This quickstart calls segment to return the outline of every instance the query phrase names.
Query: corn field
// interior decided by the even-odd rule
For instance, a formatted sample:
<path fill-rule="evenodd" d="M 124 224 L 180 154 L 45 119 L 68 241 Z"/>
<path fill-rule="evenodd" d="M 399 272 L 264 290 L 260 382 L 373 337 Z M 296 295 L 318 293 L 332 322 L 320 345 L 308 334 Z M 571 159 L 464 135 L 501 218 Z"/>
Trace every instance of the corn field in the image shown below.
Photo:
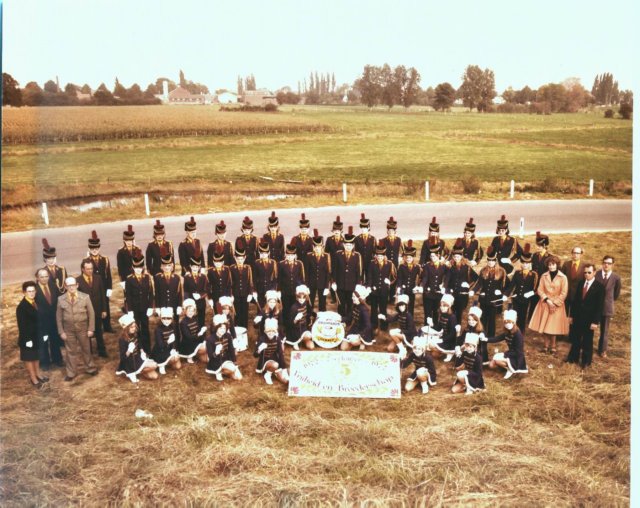
<path fill-rule="evenodd" d="M 325 132 L 333 130 L 329 126 L 312 120 L 273 113 L 222 113 L 214 106 L 151 106 L 99 107 L 73 107 L 3 108 L 3 127 L 2 142 L 9 145 L 130 139 L 202 136 L 250 135 L 276 134 L 302 132 Z"/>

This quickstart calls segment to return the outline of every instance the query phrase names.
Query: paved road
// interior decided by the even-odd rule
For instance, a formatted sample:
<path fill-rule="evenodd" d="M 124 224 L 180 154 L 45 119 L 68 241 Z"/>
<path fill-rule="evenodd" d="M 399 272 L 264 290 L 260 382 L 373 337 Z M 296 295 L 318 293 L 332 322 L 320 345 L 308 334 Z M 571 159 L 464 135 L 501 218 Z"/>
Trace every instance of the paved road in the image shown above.
<path fill-rule="evenodd" d="M 313 227 L 326 237 L 336 216 L 340 215 L 346 227 L 352 224 L 356 234 L 361 211 L 371 219 L 372 234 L 377 237 L 385 236 L 386 220 L 392 215 L 398 222 L 398 234 L 404 241 L 424 239 L 432 216 L 436 216 L 441 226 L 441 234 L 445 239 L 461 236 L 465 222 L 472 216 L 477 226 L 477 236 L 495 235 L 496 221 L 504 213 L 510 222 L 512 234 L 519 234 L 520 220 L 524 218 L 524 234 L 531 234 L 538 230 L 548 233 L 631 230 L 632 200 L 578 200 L 565 200 L 438 203 L 351 206 L 277 210 L 283 234 L 288 239 L 298 232 L 298 221 L 301 212 L 305 212 Z M 32 278 L 36 267 L 43 266 L 41 238 L 46 237 L 51 245 L 57 248 L 58 262 L 66 267 L 70 273 L 78 274 L 80 260 L 87 254 L 87 241 L 92 229 L 96 229 L 101 239 L 101 252 L 110 257 L 114 266 L 117 251 L 122 245 L 122 233 L 128 224 L 133 225 L 136 236 L 136 243 L 144 249 L 152 237 L 154 218 L 61 228 L 2 234 L 2 284 L 17 283 Z M 254 220 L 255 233 L 260 235 L 266 232 L 266 225 L 270 210 L 253 210 L 244 212 L 197 215 L 198 235 L 205 246 L 211 241 L 215 224 L 223 219 L 228 226 L 227 238 L 232 241 L 240 232 L 240 223 L 246 214 Z M 173 240 L 176 246 L 184 237 L 184 223 L 189 217 L 169 217 L 160 219 L 166 225 L 167 238 Z"/>

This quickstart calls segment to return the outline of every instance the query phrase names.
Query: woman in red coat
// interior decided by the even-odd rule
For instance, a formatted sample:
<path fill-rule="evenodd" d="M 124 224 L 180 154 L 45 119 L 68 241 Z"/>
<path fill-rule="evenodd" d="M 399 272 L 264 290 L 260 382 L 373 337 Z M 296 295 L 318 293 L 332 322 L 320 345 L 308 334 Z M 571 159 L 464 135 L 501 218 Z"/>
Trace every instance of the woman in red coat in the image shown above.
<path fill-rule="evenodd" d="M 564 304 L 568 291 L 568 279 L 558 268 L 561 260 L 555 255 L 550 255 L 546 261 L 547 270 L 540 278 L 537 292 L 540 298 L 529 323 L 529 328 L 544 335 L 544 347 L 543 352 L 556 354 L 556 335 L 567 335 L 569 331 L 569 326 Z"/>

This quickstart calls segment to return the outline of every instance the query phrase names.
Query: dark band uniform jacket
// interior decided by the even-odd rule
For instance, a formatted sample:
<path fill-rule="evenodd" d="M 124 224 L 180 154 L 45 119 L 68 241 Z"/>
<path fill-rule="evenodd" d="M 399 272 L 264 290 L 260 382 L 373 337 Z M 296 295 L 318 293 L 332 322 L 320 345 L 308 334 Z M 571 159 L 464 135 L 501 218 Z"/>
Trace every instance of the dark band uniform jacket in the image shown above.
<path fill-rule="evenodd" d="M 346 321 L 347 329 L 345 336 L 353 334 L 360 336 L 364 345 L 371 346 L 375 341 L 372 328 L 370 313 L 368 308 L 365 304 L 361 303 L 357 305 L 354 305 L 351 315 L 348 316 Z"/>
<path fill-rule="evenodd" d="M 397 287 L 400 291 L 401 294 L 406 294 L 412 296 L 414 287 L 419 286 L 422 275 L 422 268 L 417 264 L 413 262 L 410 266 L 406 263 L 402 263 L 398 266 L 397 273 Z"/>
<path fill-rule="evenodd" d="M 420 256 L 419 261 L 421 265 L 423 265 L 430 261 L 430 249 L 431 243 L 426 239 L 421 248 Z M 450 252 L 445 243 L 443 239 L 438 239 L 437 243 L 439 246 L 438 254 L 445 259 L 449 257 Z"/>
<path fill-rule="evenodd" d="M 412 340 L 417 334 L 416 328 L 412 314 L 407 311 L 403 312 L 399 312 L 394 315 L 389 317 L 388 320 L 389 327 L 397 323 L 397 326 L 405 337 L 404 341 L 407 346 L 412 347 Z"/>
<path fill-rule="evenodd" d="M 456 344 L 456 340 L 457 330 L 456 332 L 457 320 L 454 312 L 446 313 L 438 312 L 438 321 L 434 323 L 434 329 L 443 332 L 441 337 L 442 342 L 436 346 L 440 351 L 449 354 L 454 352 Z"/>
<path fill-rule="evenodd" d="M 171 241 L 165 240 L 161 243 L 155 240 L 148 244 L 145 255 L 147 271 L 153 276 L 161 272 L 161 257 L 170 254 L 173 259 L 174 257 L 174 248 Z M 182 256 L 178 257 L 182 266 L 183 259 Z"/>
<path fill-rule="evenodd" d="M 178 252 L 182 276 L 189 270 L 190 260 L 193 259 L 199 261 L 201 267 L 205 267 L 205 262 L 203 250 L 199 238 L 191 240 L 184 239 L 179 245 Z M 213 262 L 209 262 L 209 266 L 213 266 Z"/>
<path fill-rule="evenodd" d="M 140 312 L 145 312 L 149 309 L 154 307 L 154 286 L 152 277 L 146 273 L 141 274 L 139 278 L 133 273 L 126 279 L 125 290 L 125 307 L 127 311 Z"/>
<path fill-rule="evenodd" d="M 254 292 L 252 269 L 250 266 L 246 264 L 241 265 L 233 264 L 230 268 L 232 287 L 232 291 L 234 298 L 245 298 Z"/>
<path fill-rule="evenodd" d="M 438 267 L 432 262 L 430 261 L 423 266 L 421 284 L 423 288 L 423 298 L 434 300 L 439 300 L 446 291 L 448 284 L 448 267 L 443 263 L 438 263 Z M 441 285 L 445 287 L 444 292 L 440 287 Z"/>
<path fill-rule="evenodd" d="M 298 260 L 305 261 L 307 253 L 312 252 L 313 248 L 313 244 L 312 237 L 307 234 L 307 235 L 298 234 L 292 238 L 291 244 L 295 245 L 297 258 Z"/>
<path fill-rule="evenodd" d="M 284 237 L 280 232 L 274 235 L 267 233 L 262 236 L 262 241 L 268 243 L 270 250 L 270 257 L 277 262 L 279 262 L 285 259 L 285 241 Z"/>
<path fill-rule="evenodd" d="M 375 258 L 369 263 L 368 276 L 368 283 L 371 289 L 372 294 L 385 297 L 389 294 L 391 286 L 395 283 L 398 277 L 395 266 L 389 261 L 385 259 L 381 265 Z M 390 285 L 384 282 L 385 279 L 389 279 Z"/>
<path fill-rule="evenodd" d="M 325 251 L 318 256 L 313 252 L 309 252 L 306 257 L 305 270 L 306 280 L 306 284 L 309 288 L 323 290 L 329 287 L 331 280 L 331 260 L 329 255 Z"/>
<path fill-rule="evenodd" d="M 260 294 L 264 294 L 269 290 L 276 290 L 278 283 L 278 269 L 277 262 L 271 258 L 267 259 L 259 259 L 255 261 L 254 280 L 255 290 Z"/>
<path fill-rule="evenodd" d="M 457 297 L 462 296 L 467 296 L 470 289 L 477 280 L 479 275 L 463 260 L 459 265 L 452 261 L 448 271 L 447 292 L 452 294 Z"/>
<path fill-rule="evenodd" d="M 207 351 L 209 360 L 205 372 L 212 374 L 216 374 L 221 373 L 222 365 L 227 361 L 236 362 L 236 354 L 233 343 L 233 338 L 230 333 L 226 332 L 220 339 L 213 333 L 207 337 L 206 342 Z M 215 354 L 216 346 L 219 344 L 223 345 L 220 354 Z"/>
<path fill-rule="evenodd" d="M 116 373 L 117 375 L 128 374 L 138 374 L 143 370 L 145 362 L 141 356 L 141 350 L 138 343 L 138 338 L 137 334 L 128 340 L 125 334 L 123 332 L 119 339 L 119 347 L 120 361 Z M 135 344 L 135 349 L 131 354 L 127 355 L 128 348 L 131 341 Z"/>
<path fill-rule="evenodd" d="M 269 361 L 273 361 L 277 363 L 278 369 L 282 369 L 286 368 L 286 364 L 284 356 L 284 346 L 281 337 L 278 335 L 272 339 L 269 339 L 267 335 L 263 333 L 261 333 L 256 343 L 256 347 L 254 351 L 254 357 L 258 358 L 256 372 L 261 374 L 265 372 L 266 363 Z M 259 353 L 257 352 L 261 344 L 266 344 L 268 347 Z"/>
<path fill-rule="evenodd" d="M 254 270 L 257 257 L 258 259 L 257 250 L 258 249 L 257 242 L 257 237 L 252 234 L 248 235 L 241 235 L 236 238 L 235 243 L 235 250 L 238 251 L 239 250 L 244 251 L 246 256 L 245 263 L 252 267 Z"/>
<path fill-rule="evenodd" d="M 133 273 L 132 261 L 134 257 L 138 258 L 143 256 L 140 247 L 134 246 L 129 250 L 125 245 L 117 251 L 117 265 L 119 277 L 121 281 L 126 281 L 128 276 Z"/>
<path fill-rule="evenodd" d="M 432 356 L 426 351 L 420 356 L 417 355 L 412 351 L 401 363 L 401 368 L 404 369 L 413 363 L 415 368 L 415 369 L 408 379 L 412 381 L 417 381 L 417 371 L 421 368 L 427 368 L 430 384 L 435 384 L 437 379 L 437 374 L 434 362 Z"/>
<path fill-rule="evenodd" d="M 504 240 L 499 236 L 494 237 L 491 244 L 492 247 L 497 256 L 498 264 L 509 274 L 514 270 L 512 263 L 516 261 L 522 253 L 522 249 L 518 243 L 517 239 L 509 235 L 508 234 Z M 503 263 L 502 258 L 510 258 L 511 263 Z"/>
<path fill-rule="evenodd" d="M 480 304 L 484 307 L 493 306 L 497 308 L 501 308 L 503 304 L 504 289 L 507 281 L 506 272 L 501 266 L 495 266 L 493 270 L 486 265 L 481 271 L 478 279 L 472 287 L 478 295 Z"/>
<path fill-rule="evenodd" d="M 67 277 L 67 272 L 65 268 L 60 265 L 56 265 L 52 267 L 45 265 L 43 268 L 49 272 L 50 277 L 50 281 L 56 289 L 58 295 L 65 294 L 66 290 L 64 283 Z"/>
<path fill-rule="evenodd" d="M 200 346 L 205 340 L 205 335 L 199 336 L 199 334 L 201 327 L 196 316 L 190 317 L 184 316 L 180 322 L 180 343 L 177 349 L 181 358 L 193 358 L 197 353 L 197 351 Z"/>
<path fill-rule="evenodd" d="M 281 261 L 278 265 L 278 287 L 283 295 L 295 295 L 295 291 L 297 286 L 305 283 L 305 273 L 304 266 L 300 260 L 296 260 L 291 263 L 287 261 Z"/>
<path fill-rule="evenodd" d="M 480 246 L 478 240 L 474 238 L 468 241 L 463 238 L 459 240 L 463 243 L 463 257 L 469 261 L 474 261 L 477 263 L 479 263 L 483 257 L 484 253 L 484 249 Z"/>
<path fill-rule="evenodd" d="M 387 235 L 383 240 L 384 244 L 386 248 L 386 253 L 387 259 L 391 261 L 394 265 L 394 266 L 398 267 L 399 257 L 403 251 L 403 247 L 401 239 L 395 235 L 392 239 Z"/>
<path fill-rule="evenodd" d="M 289 321 L 287 333 L 287 343 L 292 345 L 300 343 L 302 334 L 307 331 L 311 331 L 312 324 L 316 314 L 314 312 L 312 307 L 308 301 L 303 302 L 302 304 L 296 301 L 291 307 L 289 315 Z M 302 314 L 302 319 L 295 321 L 295 318 L 298 313 Z"/>
<path fill-rule="evenodd" d="M 510 332 L 508 331 L 495 337 L 486 339 L 488 343 L 496 343 L 504 340 L 508 346 L 508 350 L 503 354 L 509 366 L 509 370 L 519 373 L 527 373 L 528 371 L 524 351 L 524 339 L 519 329 L 515 329 Z"/>
<path fill-rule="evenodd" d="M 231 243 L 229 241 L 217 239 L 209 244 L 207 250 L 207 262 L 209 267 L 213 266 L 214 260 L 213 260 L 216 250 L 221 250 L 224 256 L 224 263 L 226 266 L 230 266 L 235 263 L 235 260 Z"/>
<path fill-rule="evenodd" d="M 33 304 L 23 297 L 16 309 L 16 316 L 18 328 L 18 345 L 20 349 L 20 359 L 23 361 L 37 361 L 39 358 L 39 347 L 38 312 L 35 306 L 35 300 Z"/>
<path fill-rule="evenodd" d="M 179 276 L 174 273 L 168 278 L 163 274 L 156 275 L 154 279 L 155 297 L 155 303 L 157 308 L 170 307 L 175 311 L 178 306 L 181 306 L 184 299 L 183 294 L 182 282 Z"/>
<path fill-rule="evenodd" d="M 169 362 L 171 355 L 170 356 L 171 351 L 175 349 L 177 353 L 179 346 L 179 335 L 177 327 L 173 321 L 168 326 L 162 323 L 159 324 L 154 333 L 155 339 L 155 344 L 150 356 L 156 361 L 159 366 L 164 366 Z M 169 341 L 172 334 L 175 340 L 170 344 Z"/>
<path fill-rule="evenodd" d="M 112 289 L 112 280 L 111 267 L 110 263 L 109 258 L 102 255 L 98 254 L 98 256 L 88 256 L 93 265 L 93 270 L 94 276 L 97 276 L 101 278 L 103 284 L 103 288 L 105 292 Z"/>
<path fill-rule="evenodd" d="M 362 260 L 360 254 L 354 251 L 349 254 L 344 251 L 339 251 L 336 255 L 335 265 L 333 267 L 333 279 L 336 283 L 338 289 L 348 291 L 353 291 L 357 285 L 362 282 Z"/>
<path fill-rule="evenodd" d="M 468 381 L 469 385 L 472 390 L 480 390 L 485 388 L 483 376 L 483 363 L 481 354 L 478 352 L 470 353 L 463 351 L 460 357 L 456 357 L 455 364 L 455 368 L 464 365 L 463 369 L 468 371 Z"/>
<path fill-rule="evenodd" d="M 221 296 L 232 296 L 232 279 L 229 267 L 224 265 L 219 269 L 212 265 L 208 270 L 207 274 L 209 285 L 209 296 L 216 303 Z"/>
<path fill-rule="evenodd" d="M 369 284 L 368 280 L 368 270 L 373 260 L 377 242 L 374 236 L 370 234 L 365 235 L 361 234 L 355 238 L 354 245 L 354 250 L 361 255 L 362 259 L 363 267 L 365 271 L 365 278 L 368 286 Z"/>
<path fill-rule="evenodd" d="M 328 237 L 325 243 L 325 251 L 330 255 L 332 265 L 335 264 L 335 257 L 338 251 L 344 250 L 344 246 L 343 239 L 342 235 L 340 235 L 340 239 L 336 239 L 335 235 L 330 235 L 332 236 Z"/>

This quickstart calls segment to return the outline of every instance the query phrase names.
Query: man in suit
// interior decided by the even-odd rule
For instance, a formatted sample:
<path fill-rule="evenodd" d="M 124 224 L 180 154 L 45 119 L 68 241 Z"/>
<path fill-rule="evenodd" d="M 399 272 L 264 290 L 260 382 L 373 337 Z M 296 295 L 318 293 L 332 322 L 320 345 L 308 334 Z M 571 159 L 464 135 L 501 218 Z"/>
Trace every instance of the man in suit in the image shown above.
<path fill-rule="evenodd" d="M 570 316 L 571 303 L 578 284 L 582 279 L 584 268 L 584 263 L 581 259 L 583 252 L 582 248 L 578 246 L 574 246 L 571 253 L 571 259 L 564 262 L 560 270 L 567 276 L 568 282 L 568 293 L 567 298 L 565 301 L 565 306 L 567 310 L 567 316 Z"/>
<path fill-rule="evenodd" d="M 94 333 L 96 320 L 92 304 L 88 295 L 78 291 L 78 286 L 75 277 L 68 277 L 65 281 L 66 293 L 59 298 L 56 314 L 58 333 L 64 342 L 63 355 L 66 367 L 66 374 L 64 381 L 72 381 L 77 374 L 79 363 L 83 364 L 87 374 L 95 376 L 98 372 L 92 358 L 90 348 L 90 339 Z"/>
<path fill-rule="evenodd" d="M 85 258 L 82 263 L 82 275 L 77 280 L 78 286 L 78 290 L 88 295 L 91 301 L 95 315 L 95 326 L 94 335 L 96 339 L 96 343 L 99 357 L 108 358 L 103 335 L 102 321 L 106 316 L 106 308 L 108 304 L 102 282 L 102 279 L 94 274 L 94 266 L 90 258 Z"/>
<path fill-rule="evenodd" d="M 600 326 L 600 336 L 598 346 L 598 354 L 603 358 L 607 358 L 608 341 L 608 337 L 610 322 L 614 314 L 614 302 L 618 299 L 621 289 L 621 281 L 619 276 L 613 272 L 614 258 L 609 255 L 603 257 L 602 265 L 602 269 L 596 273 L 596 280 L 604 286 L 604 303 Z"/>
<path fill-rule="evenodd" d="M 109 300 L 112 294 L 112 280 L 111 267 L 109 258 L 100 254 L 100 240 L 95 230 L 93 230 L 91 236 L 88 241 L 89 256 L 88 257 L 92 263 L 94 276 L 99 277 L 101 280 L 106 299 L 106 305 L 104 309 L 106 315 L 102 320 L 101 330 L 108 333 L 114 333 L 110 321 L 110 309 Z"/>
<path fill-rule="evenodd" d="M 578 283 L 573 299 L 570 316 L 570 337 L 572 346 L 566 361 L 570 363 L 579 363 L 583 369 L 591 365 L 593 350 L 593 336 L 600 323 L 604 298 L 604 288 L 600 282 L 595 279 L 595 265 L 586 263 L 583 268 L 584 279 Z"/>
<path fill-rule="evenodd" d="M 36 273 L 37 280 L 35 301 L 37 308 L 39 337 L 40 343 L 39 347 L 40 363 L 40 367 L 44 370 L 49 370 L 52 362 L 60 367 L 64 366 L 61 350 L 63 344 L 58 334 L 57 328 L 56 317 L 57 304 L 59 295 L 55 284 L 51 279 L 49 270 L 46 268 L 40 268 Z"/>

